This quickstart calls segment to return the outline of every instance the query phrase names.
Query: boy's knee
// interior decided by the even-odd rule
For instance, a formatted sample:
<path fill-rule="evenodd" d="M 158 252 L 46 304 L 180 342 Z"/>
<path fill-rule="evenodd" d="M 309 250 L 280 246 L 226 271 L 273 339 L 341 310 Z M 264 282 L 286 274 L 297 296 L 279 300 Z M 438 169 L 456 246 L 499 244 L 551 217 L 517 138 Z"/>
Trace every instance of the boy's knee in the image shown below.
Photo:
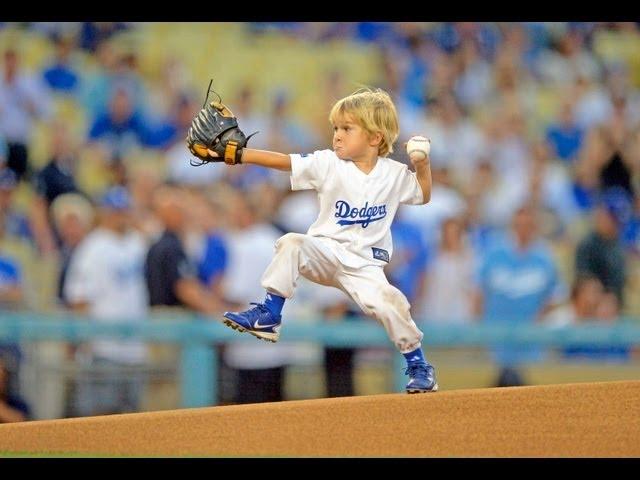
<path fill-rule="evenodd" d="M 397 311 L 400 315 L 405 316 L 410 315 L 410 305 L 405 295 L 400 290 L 393 286 L 389 285 L 382 288 L 380 297 L 387 307 Z"/>
<path fill-rule="evenodd" d="M 369 295 L 361 300 L 366 314 L 372 315 L 375 317 L 382 316 L 392 311 L 404 317 L 410 316 L 410 304 L 402 292 L 393 286 L 389 285 L 384 287 L 374 295 Z"/>

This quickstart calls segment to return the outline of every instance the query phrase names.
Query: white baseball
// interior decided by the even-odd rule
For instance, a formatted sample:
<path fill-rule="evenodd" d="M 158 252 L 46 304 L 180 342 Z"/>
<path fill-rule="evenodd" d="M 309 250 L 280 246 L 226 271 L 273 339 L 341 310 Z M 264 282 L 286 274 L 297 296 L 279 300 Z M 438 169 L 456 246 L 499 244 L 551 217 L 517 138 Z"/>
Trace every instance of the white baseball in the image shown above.
<path fill-rule="evenodd" d="M 422 136 L 414 136 L 407 141 L 406 149 L 409 156 L 410 156 L 414 153 L 419 152 L 423 153 L 425 157 L 429 154 L 430 150 L 430 140 Z"/>

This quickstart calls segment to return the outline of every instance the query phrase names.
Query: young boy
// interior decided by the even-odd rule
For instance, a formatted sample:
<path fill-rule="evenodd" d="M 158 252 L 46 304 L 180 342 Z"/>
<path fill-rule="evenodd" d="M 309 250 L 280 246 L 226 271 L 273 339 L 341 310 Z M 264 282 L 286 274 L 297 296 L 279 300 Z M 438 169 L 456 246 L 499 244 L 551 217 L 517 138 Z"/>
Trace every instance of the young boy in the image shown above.
<path fill-rule="evenodd" d="M 419 153 L 410 157 L 416 172 L 411 172 L 406 165 L 388 158 L 399 131 L 397 112 L 389 95 L 381 90 L 363 89 L 339 101 L 333 107 L 329 118 L 334 129 L 333 150 L 317 151 L 311 154 L 287 154 L 244 148 L 241 159 L 243 164 L 254 164 L 291 172 L 292 190 L 315 189 L 318 193 L 321 213 L 306 234 L 288 233 L 275 243 L 276 255 L 263 275 L 261 284 L 266 290 L 265 303 L 252 303 L 255 307 L 243 312 L 225 312 L 225 324 L 242 332 L 246 331 L 261 339 L 274 342 L 278 341 L 281 322 L 281 313 L 285 299 L 292 298 L 298 277 L 302 275 L 315 283 L 339 288 L 357 303 L 364 313 L 373 317 L 383 324 L 390 338 L 407 360 L 409 380 L 406 389 L 408 393 L 432 392 L 438 388 L 433 367 L 426 360 L 421 349 L 422 333 L 411 318 L 409 302 L 401 292 L 389 283 L 383 271 L 392 254 L 391 224 L 400 203 L 420 205 L 429 202 L 431 190 L 431 176 L 429 158 Z M 209 155 L 216 157 L 216 153 L 209 149 Z"/>

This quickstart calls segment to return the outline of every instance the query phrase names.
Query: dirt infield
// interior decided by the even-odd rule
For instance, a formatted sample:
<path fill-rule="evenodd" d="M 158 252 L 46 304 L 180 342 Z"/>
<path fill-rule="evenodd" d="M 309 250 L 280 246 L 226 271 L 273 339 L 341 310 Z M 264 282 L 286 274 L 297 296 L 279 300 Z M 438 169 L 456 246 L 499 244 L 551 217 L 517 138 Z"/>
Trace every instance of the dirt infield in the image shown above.
<path fill-rule="evenodd" d="M 297 457 L 612 457 L 640 456 L 640 381 L 597 383 L 450 391 L 419 395 L 397 394 L 217 407 L 0 425 L 0 451 L 15 452 L 112 454 L 120 456 Z"/>

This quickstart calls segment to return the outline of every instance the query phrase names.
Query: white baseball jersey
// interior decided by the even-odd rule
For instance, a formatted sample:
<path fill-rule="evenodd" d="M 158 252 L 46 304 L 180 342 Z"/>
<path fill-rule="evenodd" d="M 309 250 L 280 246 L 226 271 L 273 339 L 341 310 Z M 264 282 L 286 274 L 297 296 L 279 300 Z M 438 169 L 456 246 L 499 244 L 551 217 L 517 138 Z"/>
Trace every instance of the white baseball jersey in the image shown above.
<path fill-rule="evenodd" d="M 87 302 L 89 306 L 89 314 L 95 321 L 110 323 L 123 320 L 143 321 L 148 313 L 148 295 L 143 270 L 147 247 L 142 236 L 136 232 L 130 232 L 122 236 L 103 228 L 97 228 L 87 236 L 77 248 L 71 260 L 65 285 L 65 295 L 70 302 Z M 145 343 L 135 340 L 116 340 L 106 339 L 92 342 L 93 351 L 98 355 L 124 363 L 135 363 L 144 360 L 146 353 Z"/>
<path fill-rule="evenodd" d="M 343 265 L 354 268 L 361 268 L 368 265 L 384 266 L 390 260 L 393 250 L 390 228 L 399 204 L 423 204 L 423 194 L 415 173 L 411 172 L 406 165 L 385 157 L 379 157 L 374 169 L 368 174 L 363 173 L 351 160 L 340 160 L 332 150 L 323 150 L 308 154 L 291 154 L 291 190 L 315 189 L 318 193 L 320 211 L 317 219 L 309 229 L 307 234 L 321 240 L 336 256 Z"/>

